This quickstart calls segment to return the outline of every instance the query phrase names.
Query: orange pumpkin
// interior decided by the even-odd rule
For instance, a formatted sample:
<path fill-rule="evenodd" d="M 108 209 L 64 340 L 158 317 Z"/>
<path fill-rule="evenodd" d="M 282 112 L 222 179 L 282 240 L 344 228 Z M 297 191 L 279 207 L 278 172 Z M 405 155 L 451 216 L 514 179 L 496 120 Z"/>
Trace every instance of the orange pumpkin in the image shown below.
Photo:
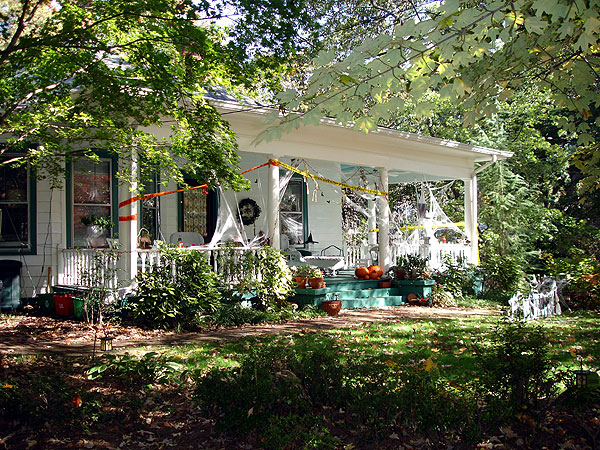
<path fill-rule="evenodd" d="M 365 275 L 363 279 L 368 280 L 370 279 L 370 276 L 369 275 Z"/>
<path fill-rule="evenodd" d="M 375 279 L 380 279 L 383 274 L 383 269 L 378 265 L 373 265 L 368 267 L 370 278 Z"/>
<path fill-rule="evenodd" d="M 355 270 L 355 274 L 357 278 L 361 279 L 370 273 L 367 267 L 357 267 Z"/>

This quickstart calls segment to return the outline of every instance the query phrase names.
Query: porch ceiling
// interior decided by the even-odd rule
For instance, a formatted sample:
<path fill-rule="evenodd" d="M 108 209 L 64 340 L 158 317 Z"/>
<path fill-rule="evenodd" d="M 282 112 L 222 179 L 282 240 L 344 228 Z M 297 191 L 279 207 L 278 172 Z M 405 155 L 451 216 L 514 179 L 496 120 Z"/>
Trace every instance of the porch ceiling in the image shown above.
<path fill-rule="evenodd" d="M 388 173 L 389 184 L 394 184 L 427 181 L 441 181 L 446 180 L 449 178 L 411 172 L 394 170 L 390 170 Z M 346 177 L 351 176 L 365 166 L 360 166 L 344 164 L 341 164 L 341 168 L 342 174 Z M 374 173 L 375 169 L 373 169 Z"/>
<path fill-rule="evenodd" d="M 214 104 L 225 116 L 237 134 L 241 151 L 266 154 L 281 157 L 303 158 L 341 163 L 343 172 L 356 170 L 357 167 L 384 167 L 388 169 L 391 183 L 415 181 L 454 179 L 466 179 L 472 177 L 475 163 L 512 157 L 512 152 L 471 145 L 384 128 L 365 134 L 337 124 L 331 119 L 322 119 L 320 126 L 307 126 L 283 135 L 280 140 L 255 144 L 257 136 L 267 127 L 262 120 L 265 115 L 272 113 L 271 109 L 245 106 L 235 102 L 213 100 Z"/>

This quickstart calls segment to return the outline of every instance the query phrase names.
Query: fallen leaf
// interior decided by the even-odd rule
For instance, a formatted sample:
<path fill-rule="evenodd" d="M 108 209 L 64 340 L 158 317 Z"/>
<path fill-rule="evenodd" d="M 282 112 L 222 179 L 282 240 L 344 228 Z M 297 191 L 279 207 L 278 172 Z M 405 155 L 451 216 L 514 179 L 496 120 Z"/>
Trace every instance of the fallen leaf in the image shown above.
<path fill-rule="evenodd" d="M 510 428 L 512 427 L 508 426 L 506 427 L 501 427 L 500 430 L 505 437 L 509 438 L 513 438 L 519 436 Z"/>
<path fill-rule="evenodd" d="M 80 407 L 82 403 L 82 400 L 79 394 L 77 394 L 71 399 L 69 403 L 77 407 Z"/>
<path fill-rule="evenodd" d="M 430 357 L 425 361 L 424 366 L 424 370 L 428 371 L 429 372 L 434 369 L 437 368 L 437 364 L 433 362 L 432 357 Z"/>

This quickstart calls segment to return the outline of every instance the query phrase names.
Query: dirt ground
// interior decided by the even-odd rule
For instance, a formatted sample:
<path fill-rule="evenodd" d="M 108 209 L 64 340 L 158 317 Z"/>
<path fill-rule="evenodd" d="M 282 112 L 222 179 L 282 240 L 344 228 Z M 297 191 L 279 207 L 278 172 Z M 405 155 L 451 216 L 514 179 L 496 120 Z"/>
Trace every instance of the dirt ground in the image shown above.
<path fill-rule="evenodd" d="M 307 320 L 255 326 L 247 326 L 231 328 L 207 329 L 196 332 L 177 333 L 158 330 L 145 330 L 131 325 L 118 325 L 109 323 L 105 325 L 107 335 L 114 337 L 113 346 L 116 351 L 124 351 L 131 347 L 187 344 L 256 335 L 288 333 L 296 333 L 303 330 L 313 330 L 337 328 L 356 323 L 408 319 L 422 320 L 435 319 L 449 319 L 462 317 L 500 314 L 498 310 L 449 307 L 440 308 L 430 307 L 398 306 L 383 308 L 369 308 L 353 310 L 343 310 L 335 317 L 323 317 Z M 105 335 L 103 330 L 78 321 L 20 313 L 20 314 L 0 316 L 0 353 L 28 354 L 61 353 L 67 355 L 80 355 L 92 353 L 94 347 L 94 336 L 98 339 Z"/>

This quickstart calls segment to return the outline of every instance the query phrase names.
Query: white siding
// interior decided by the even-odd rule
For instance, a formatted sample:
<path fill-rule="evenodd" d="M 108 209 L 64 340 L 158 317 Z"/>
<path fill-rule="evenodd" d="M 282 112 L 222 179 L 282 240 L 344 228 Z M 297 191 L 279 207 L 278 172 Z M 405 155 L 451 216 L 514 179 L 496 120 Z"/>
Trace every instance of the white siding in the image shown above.
<path fill-rule="evenodd" d="M 39 180 L 36 189 L 37 198 L 36 211 L 37 240 L 36 255 L 26 255 L 22 254 L 14 255 L 0 254 L 0 260 L 20 260 L 23 264 L 21 271 L 21 297 L 31 297 L 36 294 L 48 292 L 48 277 L 50 273 L 51 284 L 56 282 L 58 256 L 57 248 L 64 248 L 65 233 L 64 219 L 64 190 L 59 188 L 51 192 L 48 180 Z"/>

